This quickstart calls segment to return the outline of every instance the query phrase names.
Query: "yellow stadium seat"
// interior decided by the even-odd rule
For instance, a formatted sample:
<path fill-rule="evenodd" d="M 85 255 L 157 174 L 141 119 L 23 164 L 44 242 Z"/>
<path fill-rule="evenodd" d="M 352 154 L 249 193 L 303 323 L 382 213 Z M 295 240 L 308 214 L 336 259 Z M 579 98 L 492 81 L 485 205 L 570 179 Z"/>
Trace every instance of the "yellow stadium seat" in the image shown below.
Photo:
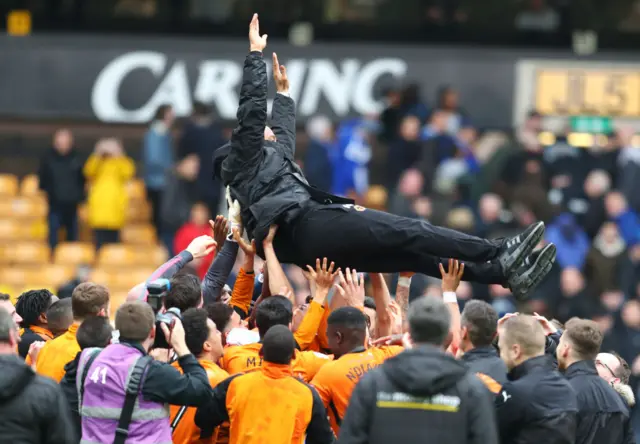
<path fill-rule="evenodd" d="M 5 252 L 5 256 L 8 256 L 9 261 L 13 263 L 26 265 L 31 264 L 41 264 L 48 263 L 50 259 L 50 250 L 48 246 L 42 243 L 30 242 L 17 242 L 12 244 L 9 250 Z"/>
<path fill-rule="evenodd" d="M 111 269 L 97 268 L 92 271 L 89 277 L 89 281 L 106 286 L 110 289 L 115 279 L 114 276 L 115 270 Z"/>
<path fill-rule="evenodd" d="M 158 267 L 164 263 L 168 260 L 168 255 L 167 251 L 163 246 L 157 245 L 145 247 L 144 248 L 140 247 L 135 251 L 136 259 L 136 265 L 143 267 Z"/>
<path fill-rule="evenodd" d="M 20 184 L 20 193 L 22 196 L 26 196 L 43 195 L 43 192 L 39 188 L 39 180 L 38 176 L 34 174 L 26 175 L 22 180 Z"/>
<path fill-rule="evenodd" d="M 0 219 L 0 240 L 5 242 L 9 241 L 13 241 L 21 238 L 21 228 L 20 224 L 17 220 L 13 219 Z"/>
<path fill-rule="evenodd" d="M 23 227 L 23 235 L 24 239 L 34 241 L 43 241 L 47 240 L 48 236 L 48 225 L 46 220 L 35 220 Z"/>
<path fill-rule="evenodd" d="M 73 278 L 75 274 L 76 270 L 74 265 L 50 264 L 41 268 L 41 281 L 47 282 L 52 286 L 56 288 L 60 287 L 65 283 Z"/>
<path fill-rule="evenodd" d="M 137 244 L 152 245 L 157 242 L 155 229 L 150 225 L 146 224 L 144 225 L 131 225 L 123 228 L 120 233 L 122 242 L 126 244 Z"/>
<path fill-rule="evenodd" d="M 130 200 L 135 201 L 142 201 L 146 200 L 146 188 L 143 181 L 140 179 L 135 179 L 130 181 L 127 185 L 127 193 Z"/>
<path fill-rule="evenodd" d="M 42 267 L 24 266 L 12 267 L 4 268 L 0 270 L 0 278 L 5 284 L 22 290 L 28 282 L 42 282 L 47 280 L 42 278 Z"/>
<path fill-rule="evenodd" d="M 15 197 L 10 199 L 4 198 L 0 201 L 0 210 L 2 215 L 20 219 L 42 219 L 47 216 L 48 206 L 46 199 L 42 196 L 38 195 L 31 196 Z"/>
<path fill-rule="evenodd" d="M 16 196 L 18 189 L 18 179 L 15 175 L 11 174 L 0 174 L 0 196 Z"/>
<path fill-rule="evenodd" d="M 136 261 L 136 254 L 133 248 L 122 244 L 110 244 L 102 247 L 98 254 L 98 265 L 101 266 L 114 268 L 122 267 L 135 266 L 139 265 Z"/>
<path fill-rule="evenodd" d="M 21 288 L 16 296 L 16 300 L 22 293 L 32 290 L 46 289 L 55 294 L 57 292 L 57 288 L 49 283 L 37 280 L 28 282 Z"/>
<path fill-rule="evenodd" d="M 8 251 L 10 247 L 10 244 L 6 244 L 2 243 L 2 239 L 0 237 L 0 270 L 9 263 Z"/>
<path fill-rule="evenodd" d="M 126 302 L 128 291 L 118 290 L 113 292 L 110 288 L 109 294 L 110 292 L 110 319 L 114 320 L 118 308 L 125 302 Z"/>
<path fill-rule="evenodd" d="M 155 270 L 155 268 L 137 268 L 133 269 L 113 270 L 113 278 L 112 285 L 116 288 L 120 288 L 129 290 L 135 286 L 146 281 L 152 274 Z"/>
<path fill-rule="evenodd" d="M 146 201 L 132 201 L 130 200 L 128 204 L 126 218 L 127 222 L 132 224 L 141 223 L 148 223 L 151 219 L 151 208 L 150 204 Z"/>
<path fill-rule="evenodd" d="M 58 245 L 54 253 L 54 262 L 57 264 L 71 265 L 92 264 L 95 260 L 95 248 L 91 243 L 73 242 L 66 242 Z"/>

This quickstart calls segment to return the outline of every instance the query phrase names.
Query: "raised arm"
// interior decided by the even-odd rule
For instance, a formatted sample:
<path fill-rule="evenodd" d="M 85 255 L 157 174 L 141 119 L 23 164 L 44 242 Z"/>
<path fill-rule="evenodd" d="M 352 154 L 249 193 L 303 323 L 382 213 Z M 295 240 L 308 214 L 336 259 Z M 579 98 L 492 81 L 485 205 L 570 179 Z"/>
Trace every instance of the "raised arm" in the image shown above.
<path fill-rule="evenodd" d="M 285 66 L 280 65 L 276 53 L 273 53 L 273 74 L 277 92 L 272 109 L 272 129 L 277 139 L 278 145 L 284 149 L 286 154 L 293 158 L 295 151 L 296 138 L 295 107 L 295 103 L 289 94 L 289 83 Z"/>
<path fill-rule="evenodd" d="M 243 70 L 243 77 L 237 114 L 238 123 L 232 134 L 231 141 L 231 151 L 223 163 L 222 172 L 225 183 L 231 182 L 239 171 L 245 171 L 251 174 L 253 169 L 257 167 L 262 156 L 262 148 L 267 117 L 267 78 L 266 65 L 263 59 L 262 52 L 266 46 L 267 40 L 267 35 L 260 35 L 258 15 L 254 14 L 249 29 L 250 53 L 246 57 Z"/>

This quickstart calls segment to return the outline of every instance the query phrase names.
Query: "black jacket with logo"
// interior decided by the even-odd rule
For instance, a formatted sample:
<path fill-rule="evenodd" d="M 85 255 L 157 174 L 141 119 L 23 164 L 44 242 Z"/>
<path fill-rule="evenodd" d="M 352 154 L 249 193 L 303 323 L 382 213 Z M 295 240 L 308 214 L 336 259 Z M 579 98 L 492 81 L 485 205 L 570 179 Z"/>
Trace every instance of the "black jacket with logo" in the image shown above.
<path fill-rule="evenodd" d="M 440 350 L 429 346 L 421 346 L 403 352 L 365 375 L 359 382 L 353 392 L 342 424 L 337 442 L 347 444 L 386 444 L 391 443 L 414 444 L 497 444 L 498 440 L 492 398 L 480 380 L 462 364 Z"/>
<path fill-rule="evenodd" d="M 507 367 L 503 360 L 499 357 L 498 352 L 495 347 L 491 346 L 486 347 L 478 347 L 464 353 L 461 359 L 473 373 L 480 373 L 488 376 L 501 385 L 505 384 L 507 381 Z"/>
<path fill-rule="evenodd" d="M 577 409 L 576 395 L 566 379 L 555 369 L 552 359 L 547 354 L 527 360 L 508 373 L 509 382 L 503 385 L 501 392 L 496 397 L 496 407 L 501 444 L 574 444 L 576 435 Z"/>
<path fill-rule="evenodd" d="M 30 367 L 26 365 L 22 359 L 15 355 L 1 355 L 0 363 L 0 442 L 7 443 L 34 444 L 74 444 L 79 441 L 70 418 L 69 408 L 60 388 L 52 379 L 36 375 Z"/>
<path fill-rule="evenodd" d="M 269 226 L 275 223 L 282 225 L 292 222 L 309 201 L 325 204 L 337 203 L 352 204 L 352 200 L 332 195 L 310 186 L 294 159 L 296 139 L 295 116 L 295 104 L 292 99 L 277 93 L 273 103 L 271 127 L 277 139 L 276 143 L 264 140 L 264 130 L 267 123 L 267 75 L 266 66 L 261 52 L 251 52 L 245 59 L 237 116 L 238 124 L 232 133 L 231 142 L 216 150 L 213 157 L 214 175 L 222 179 L 224 185 L 230 187 L 232 197 L 238 200 L 242 209 L 242 220 L 250 238 L 255 238 L 259 256 L 263 257 L 262 241 L 268 232 Z M 295 262 L 295 246 L 281 234 L 284 230 L 279 230 L 274 243 L 282 262 Z"/>
<path fill-rule="evenodd" d="M 635 443 L 635 438 L 631 428 L 629 410 L 620 395 L 604 380 L 598 375 L 594 361 L 580 361 L 570 365 L 565 372 L 565 376 L 576 393 L 578 409 L 576 444 L 597 444 L 601 443 L 616 444 L 623 444 Z"/>

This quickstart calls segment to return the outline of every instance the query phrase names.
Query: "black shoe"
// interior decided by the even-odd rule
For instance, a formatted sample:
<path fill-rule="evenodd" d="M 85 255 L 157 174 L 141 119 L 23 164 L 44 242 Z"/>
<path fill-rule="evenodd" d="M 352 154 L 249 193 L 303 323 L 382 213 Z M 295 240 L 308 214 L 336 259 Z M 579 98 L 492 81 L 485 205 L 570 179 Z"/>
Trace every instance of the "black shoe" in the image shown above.
<path fill-rule="evenodd" d="M 540 250 L 534 251 L 530 256 L 525 259 L 523 263 L 508 279 L 508 286 L 517 300 L 524 300 L 539 284 L 549 272 L 552 268 L 556 257 L 556 247 L 552 242 Z"/>
<path fill-rule="evenodd" d="M 543 222 L 538 222 L 529 226 L 523 233 L 508 239 L 504 242 L 502 250 L 498 258 L 498 262 L 500 263 L 504 276 L 508 277 L 521 266 L 525 258 L 531 254 L 543 236 L 545 231 L 545 226 Z"/>

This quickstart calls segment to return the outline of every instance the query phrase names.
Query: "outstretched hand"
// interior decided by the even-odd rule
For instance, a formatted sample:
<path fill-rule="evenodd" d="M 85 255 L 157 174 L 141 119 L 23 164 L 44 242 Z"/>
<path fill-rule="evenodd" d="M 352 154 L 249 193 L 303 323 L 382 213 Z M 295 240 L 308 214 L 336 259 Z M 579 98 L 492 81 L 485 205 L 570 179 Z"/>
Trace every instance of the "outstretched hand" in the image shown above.
<path fill-rule="evenodd" d="M 254 14 L 249 27 L 249 31 L 250 51 L 258 51 L 262 52 L 267 44 L 267 35 L 265 34 L 261 36 L 260 33 L 258 14 Z"/>
<path fill-rule="evenodd" d="M 334 271 L 335 263 L 331 261 L 329 265 L 327 258 L 323 258 L 323 260 L 317 259 L 315 269 L 309 265 L 307 265 L 307 271 L 302 271 L 307 279 L 315 284 L 316 289 L 328 292 L 331 288 L 340 270 L 339 268 Z"/>
<path fill-rule="evenodd" d="M 464 273 L 464 263 L 461 263 L 457 260 L 449 259 L 448 266 L 446 272 L 441 262 L 439 265 L 439 267 L 442 279 L 442 292 L 455 292 L 459 285 Z"/>
<path fill-rule="evenodd" d="M 280 65 L 278 59 L 277 55 L 274 51 L 273 56 L 273 75 L 276 86 L 277 92 L 282 93 L 287 93 L 289 90 L 289 81 L 287 75 L 286 68 L 284 65 Z"/>

